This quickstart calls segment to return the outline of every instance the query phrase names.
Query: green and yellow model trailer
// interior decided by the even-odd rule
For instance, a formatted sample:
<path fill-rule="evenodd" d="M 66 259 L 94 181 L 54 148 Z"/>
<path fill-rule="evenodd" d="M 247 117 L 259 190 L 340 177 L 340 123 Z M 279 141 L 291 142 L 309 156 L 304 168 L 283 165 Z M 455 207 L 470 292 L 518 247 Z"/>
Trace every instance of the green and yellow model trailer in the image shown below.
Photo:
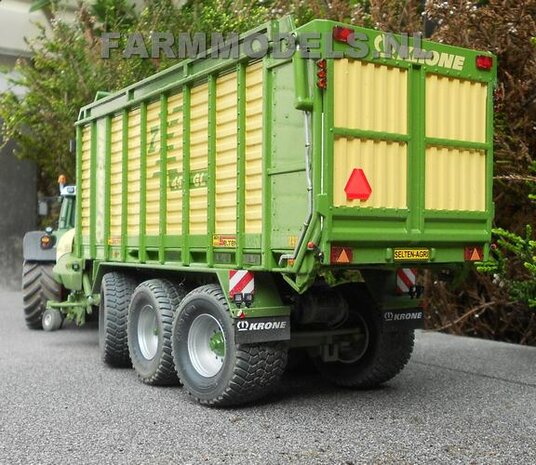
<path fill-rule="evenodd" d="M 289 18 L 268 23 L 239 37 L 239 56 L 189 59 L 121 91 L 102 97 L 81 109 L 77 125 L 77 198 L 75 231 L 60 240 L 54 276 L 71 292 L 66 302 L 49 302 L 49 309 L 61 310 L 83 322 L 84 314 L 99 306 L 99 336 L 103 360 L 110 365 L 133 365 L 142 381 L 153 385 L 181 382 L 196 401 L 217 407 L 249 402 L 265 394 L 277 383 L 287 364 L 287 355 L 307 354 L 322 374 L 336 384 L 358 388 L 370 388 L 393 378 L 411 358 L 415 330 L 423 321 L 419 285 L 410 279 L 419 268 L 442 267 L 487 259 L 492 219 L 492 114 L 496 64 L 493 55 L 431 42 L 412 39 L 404 46 L 404 37 L 318 19 L 296 29 Z M 283 58 L 275 56 L 276 34 L 289 33 L 299 44 L 295 53 Z M 253 59 L 244 52 L 244 43 L 254 35 L 265 37 L 269 52 Z M 391 54 L 385 49 L 393 40 L 402 45 Z M 310 34 L 320 34 L 320 40 L 299 41 Z"/>

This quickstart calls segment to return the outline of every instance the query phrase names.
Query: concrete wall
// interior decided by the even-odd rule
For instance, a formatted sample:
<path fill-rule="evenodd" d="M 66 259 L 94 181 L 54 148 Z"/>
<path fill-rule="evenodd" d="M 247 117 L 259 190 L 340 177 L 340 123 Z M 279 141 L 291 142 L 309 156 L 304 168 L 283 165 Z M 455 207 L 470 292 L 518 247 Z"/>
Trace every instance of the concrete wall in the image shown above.
<path fill-rule="evenodd" d="M 20 280 L 22 269 L 22 239 L 25 232 L 35 229 L 37 221 L 36 208 L 36 168 L 34 162 L 19 160 L 13 155 L 14 144 L 10 142 L 0 151 L 0 288 L 20 288 Z M 2 136 L 0 133 L 0 146 Z"/>
<path fill-rule="evenodd" d="M 36 192 L 36 168 L 33 162 L 19 160 L 13 155 L 14 143 L 8 143 L 0 152 L 0 288 L 20 288 L 20 281 L 22 269 L 22 237 L 26 231 L 35 229 L 37 221 L 36 210 L 37 197 Z M 13 88 L 9 82 L 6 72 L 13 69 L 16 61 L 19 57 L 29 57 L 29 51 L 24 39 L 34 37 L 39 33 L 35 22 L 48 25 L 46 16 L 41 12 L 29 13 L 31 0 L 1 0 L 0 5 L 0 72 L 0 93 L 10 89 L 19 95 L 24 95 L 24 89 Z M 0 146 L 3 137 L 0 131 Z"/>

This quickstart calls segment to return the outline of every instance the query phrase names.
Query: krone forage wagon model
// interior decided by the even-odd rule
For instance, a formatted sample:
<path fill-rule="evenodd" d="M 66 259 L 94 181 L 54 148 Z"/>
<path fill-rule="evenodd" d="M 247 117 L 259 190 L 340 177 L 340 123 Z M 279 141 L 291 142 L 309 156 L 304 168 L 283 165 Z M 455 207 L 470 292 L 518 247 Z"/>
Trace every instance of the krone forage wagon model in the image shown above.
<path fill-rule="evenodd" d="M 142 381 L 151 384 L 183 383 L 185 389 L 200 403 L 221 406 L 248 402 L 268 392 L 283 374 L 289 350 L 307 352 L 322 375 L 339 385 L 366 389 L 391 379 L 406 365 L 412 351 L 415 330 L 423 319 L 414 273 L 419 267 L 443 267 L 487 258 L 492 216 L 492 115 L 495 62 L 493 55 L 424 41 L 420 50 L 412 40 L 389 55 L 386 43 L 403 43 L 405 38 L 319 19 L 296 29 L 287 17 L 241 35 L 239 57 L 188 59 L 158 74 L 82 108 L 77 125 L 77 195 L 75 234 L 63 236 L 57 247 L 56 280 L 71 292 L 66 302 L 49 302 L 49 307 L 80 318 L 99 305 L 99 335 L 103 360 L 110 365 L 133 365 Z M 284 31 L 299 39 L 312 32 L 322 35 L 287 58 L 274 57 L 274 37 Z M 245 42 L 254 34 L 264 35 L 271 47 L 265 56 L 251 59 L 245 52 Z"/>

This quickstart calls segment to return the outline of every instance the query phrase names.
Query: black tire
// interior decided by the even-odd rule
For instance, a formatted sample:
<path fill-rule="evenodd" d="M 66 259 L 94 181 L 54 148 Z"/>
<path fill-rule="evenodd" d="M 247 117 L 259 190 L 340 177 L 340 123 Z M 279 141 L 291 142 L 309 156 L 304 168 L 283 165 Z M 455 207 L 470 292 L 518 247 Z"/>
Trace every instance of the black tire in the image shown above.
<path fill-rule="evenodd" d="M 178 379 L 172 356 L 171 339 L 173 316 L 182 299 L 186 294 L 185 288 L 165 280 L 153 279 L 142 283 L 135 290 L 131 301 L 128 316 L 128 344 L 131 361 L 139 377 L 144 383 L 152 385 L 167 385 L 178 384 Z M 153 328 L 154 336 L 144 333 L 144 328 L 147 330 Z"/>
<path fill-rule="evenodd" d="M 132 295 L 136 287 L 136 281 L 129 276 L 118 272 L 112 272 L 104 275 L 102 280 L 101 289 L 101 295 L 99 309 L 99 345 L 102 359 L 106 364 L 116 367 L 130 367 L 131 365 L 128 348 L 127 337 L 127 319 L 129 306 Z"/>
<path fill-rule="evenodd" d="M 52 271 L 54 263 L 46 262 L 24 261 L 23 265 L 22 284 L 23 305 L 25 320 L 27 327 L 31 329 L 42 329 L 42 316 L 45 311 L 47 301 L 51 300 L 58 301 L 62 301 L 62 288 L 60 284 L 56 282 L 53 276 Z"/>
<path fill-rule="evenodd" d="M 174 361 L 180 379 L 184 387 L 191 397 L 201 404 L 222 407 L 243 404 L 260 398 L 268 394 L 283 374 L 287 360 L 287 344 L 282 342 L 241 345 L 235 344 L 233 320 L 230 315 L 227 303 L 221 288 L 212 284 L 200 287 L 190 292 L 182 301 L 174 318 L 172 344 Z M 204 345 L 218 362 L 200 363 L 201 352 Z M 207 330 L 205 334 L 212 334 L 212 338 L 195 337 L 202 333 L 203 324 L 212 325 L 213 331 Z M 209 348 L 211 343 L 216 344 L 219 338 L 220 344 L 219 348 Z M 189 342 L 199 348 L 190 350 Z"/>
<path fill-rule="evenodd" d="M 375 388 L 396 376 L 405 366 L 409 360 L 414 346 L 414 331 L 410 330 L 398 332 L 382 332 L 380 312 L 371 306 L 365 305 L 356 311 L 358 318 L 362 325 L 368 340 L 363 348 L 361 358 L 352 362 L 325 362 L 318 358 L 314 360 L 317 368 L 324 377 L 336 385 L 359 389 L 370 389 Z"/>

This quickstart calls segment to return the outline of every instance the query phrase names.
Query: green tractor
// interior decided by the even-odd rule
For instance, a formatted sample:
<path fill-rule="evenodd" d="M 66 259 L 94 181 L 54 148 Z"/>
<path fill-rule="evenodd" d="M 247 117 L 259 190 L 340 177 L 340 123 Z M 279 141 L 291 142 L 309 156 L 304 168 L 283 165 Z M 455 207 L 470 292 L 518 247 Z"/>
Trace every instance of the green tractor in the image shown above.
<path fill-rule="evenodd" d="M 61 238 L 75 227 L 75 211 L 76 185 L 66 185 L 66 178 L 62 175 L 58 180 L 60 194 L 58 198 L 60 206 L 57 228 L 48 227 L 43 231 L 32 231 L 25 234 L 23 241 L 23 258 L 22 289 L 24 314 L 27 327 L 31 329 L 43 329 L 48 331 L 58 329 L 63 324 L 63 318 L 61 312 L 46 311 L 47 300 L 63 300 L 64 288 L 53 278 L 53 268 L 56 262 L 57 246 Z"/>

